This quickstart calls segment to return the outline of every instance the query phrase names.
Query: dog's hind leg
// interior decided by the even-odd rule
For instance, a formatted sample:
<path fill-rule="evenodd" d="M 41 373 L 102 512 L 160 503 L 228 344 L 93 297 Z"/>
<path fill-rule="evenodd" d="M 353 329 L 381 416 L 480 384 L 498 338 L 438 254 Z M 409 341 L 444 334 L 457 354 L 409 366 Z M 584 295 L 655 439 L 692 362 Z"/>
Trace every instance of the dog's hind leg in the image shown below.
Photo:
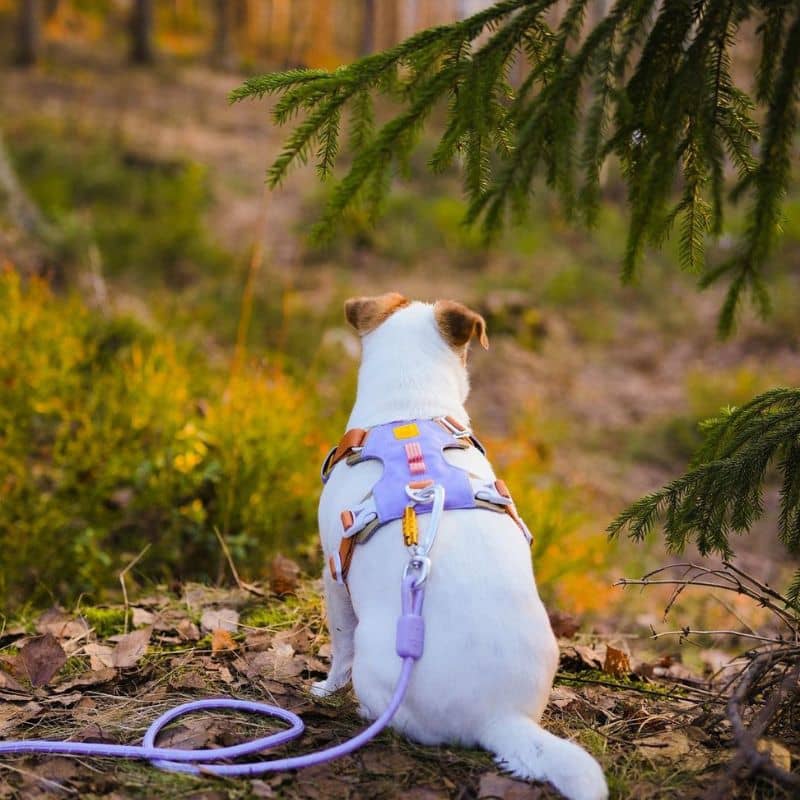
<path fill-rule="evenodd" d="M 519 714 L 499 719 L 489 725 L 480 738 L 481 744 L 495 754 L 499 765 L 517 777 L 552 783 L 568 800 L 607 800 L 608 790 L 603 773 L 596 760 L 578 745 L 549 733 L 527 716 Z"/>
<path fill-rule="evenodd" d="M 325 696 L 347 685 L 350 681 L 354 654 L 354 635 L 357 619 L 347 589 L 342 585 L 335 582 L 326 568 L 323 576 L 329 633 L 331 638 L 332 656 L 331 667 L 328 676 L 325 680 L 313 684 L 311 692 L 314 696 Z"/>

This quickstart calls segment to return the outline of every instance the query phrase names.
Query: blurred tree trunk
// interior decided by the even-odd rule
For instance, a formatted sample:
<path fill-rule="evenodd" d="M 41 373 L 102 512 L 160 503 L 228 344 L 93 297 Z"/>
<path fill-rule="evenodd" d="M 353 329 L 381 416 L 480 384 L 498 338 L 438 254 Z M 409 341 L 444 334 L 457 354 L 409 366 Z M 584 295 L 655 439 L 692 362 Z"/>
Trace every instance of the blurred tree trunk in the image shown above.
<path fill-rule="evenodd" d="M 37 63 L 41 54 L 42 35 L 41 22 L 41 5 L 40 0 L 21 0 L 19 12 L 17 63 L 28 66 Z"/>
<path fill-rule="evenodd" d="M 153 5 L 152 0 L 134 0 L 130 21 L 131 49 L 131 60 L 138 64 L 151 64 L 154 60 L 153 32 L 154 22 Z"/>
<path fill-rule="evenodd" d="M 21 235 L 19 240 L 29 245 L 34 257 L 34 264 L 29 267 L 37 271 L 46 267 L 50 270 L 54 285 L 63 285 L 65 278 L 62 267 L 55 255 L 62 240 L 57 229 L 47 222 L 36 205 L 26 192 L 20 183 L 7 150 L 0 130 L 0 217 L 4 217 Z M 25 270 L 25 259 L 18 266 Z"/>
<path fill-rule="evenodd" d="M 375 48 L 375 35 L 376 13 L 375 0 L 364 0 L 363 5 L 363 23 L 360 50 L 362 55 L 368 55 L 374 52 Z"/>
<path fill-rule="evenodd" d="M 40 239 L 48 238 L 50 233 L 49 226 L 45 221 L 39 210 L 23 189 L 12 164 L 1 133 L 0 134 L 0 212 L 7 216 L 12 223 L 27 234 Z"/>
<path fill-rule="evenodd" d="M 212 52 L 212 62 L 219 67 L 230 67 L 232 59 L 232 47 L 233 13 L 236 9 L 233 3 L 228 0 L 214 0 L 214 13 L 215 21 L 214 42 Z"/>

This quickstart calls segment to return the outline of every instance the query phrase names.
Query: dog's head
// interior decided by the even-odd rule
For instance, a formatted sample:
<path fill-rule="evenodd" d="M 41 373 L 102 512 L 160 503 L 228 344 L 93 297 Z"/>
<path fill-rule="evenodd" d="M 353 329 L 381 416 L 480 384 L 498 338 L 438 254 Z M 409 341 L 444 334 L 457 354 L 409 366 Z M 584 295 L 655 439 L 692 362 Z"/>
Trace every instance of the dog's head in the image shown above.
<path fill-rule="evenodd" d="M 475 337 L 483 347 L 489 349 L 485 321 L 481 315 L 461 304 L 450 300 L 440 300 L 432 304 L 410 301 L 397 292 L 378 296 L 352 298 L 345 302 L 345 315 L 349 324 L 361 335 L 363 348 L 359 385 L 367 382 L 378 392 L 418 395 L 425 392 L 439 395 L 443 402 L 463 404 L 469 389 L 466 367 L 467 354 L 471 340 Z"/>

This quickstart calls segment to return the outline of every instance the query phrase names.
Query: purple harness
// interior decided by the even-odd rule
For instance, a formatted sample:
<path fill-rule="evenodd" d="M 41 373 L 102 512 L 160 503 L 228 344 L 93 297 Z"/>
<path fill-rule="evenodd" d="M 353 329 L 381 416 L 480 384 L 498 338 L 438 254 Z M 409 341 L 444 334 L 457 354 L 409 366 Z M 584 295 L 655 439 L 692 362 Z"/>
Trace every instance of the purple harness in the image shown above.
<path fill-rule="evenodd" d="M 411 482 L 433 481 L 445 488 L 445 510 L 476 508 L 475 495 L 469 475 L 465 470 L 450 463 L 444 458 L 444 449 L 464 449 L 470 445 L 467 436 L 457 438 L 455 434 L 444 429 L 440 423 L 433 420 L 426 419 L 409 422 L 393 422 L 372 428 L 361 451 L 350 463 L 358 463 L 368 460 L 379 460 L 384 466 L 383 474 L 372 490 L 379 526 L 401 518 L 410 501 L 404 488 Z M 430 513 L 433 504 L 417 505 L 417 513 Z"/>
<path fill-rule="evenodd" d="M 342 511 L 342 537 L 338 550 L 326 554 L 332 576 L 338 583 L 345 584 L 354 544 L 366 542 L 379 527 L 402 518 L 411 510 L 414 515 L 432 513 L 433 503 L 429 500 L 419 500 L 419 491 L 435 485 L 444 489 L 444 510 L 465 509 L 487 509 L 494 512 L 508 513 L 514 520 L 527 540 L 531 541 L 531 534 L 517 513 L 511 497 L 502 481 L 477 477 L 446 460 L 443 452 L 448 449 L 466 449 L 474 445 L 483 453 L 483 447 L 468 429 L 445 417 L 392 422 L 370 428 L 361 447 L 352 447 L 346 462 L 350 467 L 371 459 L 383 464 L 383 472 L 370 493 L 359 505 Z M 323 483 L 327 480 L 329 463 L 335 452 L 335 447 L 322 466 Z"/>

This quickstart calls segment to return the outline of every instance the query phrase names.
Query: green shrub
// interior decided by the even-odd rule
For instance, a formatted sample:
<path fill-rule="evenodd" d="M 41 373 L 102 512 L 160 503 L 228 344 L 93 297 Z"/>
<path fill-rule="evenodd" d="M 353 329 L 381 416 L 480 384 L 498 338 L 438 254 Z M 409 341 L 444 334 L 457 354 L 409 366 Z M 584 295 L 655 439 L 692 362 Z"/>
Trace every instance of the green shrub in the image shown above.
<path fill-rule="evenodd" d="M 8 127 L 9 148 L 20 176 L 34 200 L 67 236 L 68 247 L 84 248 L 88 239 L 99 247 L 105 269 L 113 276 L 136 270 L 136 277 L 164 278 L 175 286 L 197 279 L 203 273 L 218 271 L 230 265 L 230 257 L 217 246 L 209 235 L 205 215 L 211 203 L 212 195 L 205 167 L 193 162 L 179 160 L 165 161 L 143 156 L 121 138 L 86 129 L 76 122 L 27 121 Z"/>
<path fill-rule="evenodd" d="M 289 553 L 306 544 L 315 531 L 316 471 L 325 445 L 311 397 L 277 368 L 244 368 L 234 380 L 211 369 L 201 354 L 179 351 L 169 338 L 152 334 L 131 320 L 102 318 L 90 312 L 76 299 L 56 299 L 41 281 L 23 286 L 16 272 L 0 273 L 0 458 L 0 607 L 17 606 L 34 599 L 53 598 L 67 602 L 86 591 L 98 600 L 107 586 L 117 586 L 117 573 L 149 543 L 152 547 L 136 569 L 153 578 L 216 578 L 222 562 L 214 528 L 224 532 L 238 567 L 246 574 L 257 576 L 268 555 L 278 549 Z"/>

